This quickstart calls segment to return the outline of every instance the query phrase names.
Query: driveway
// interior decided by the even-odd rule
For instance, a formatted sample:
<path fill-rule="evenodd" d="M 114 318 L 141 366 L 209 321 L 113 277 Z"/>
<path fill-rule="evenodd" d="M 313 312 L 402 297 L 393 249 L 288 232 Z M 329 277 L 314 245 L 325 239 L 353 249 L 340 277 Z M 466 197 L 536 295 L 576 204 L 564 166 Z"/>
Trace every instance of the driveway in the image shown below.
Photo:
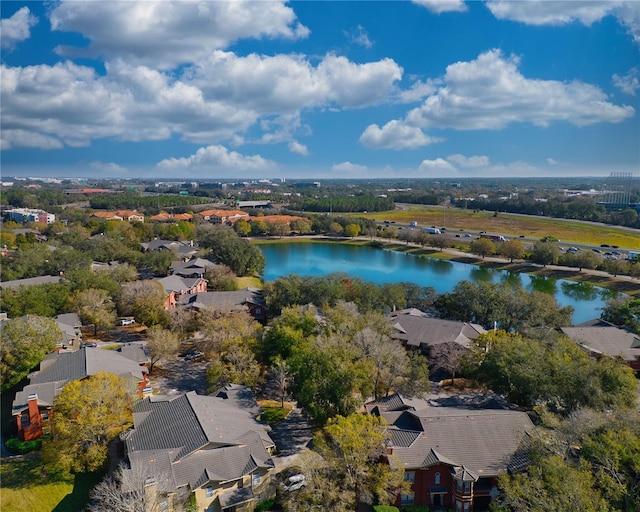
<path fill-rule="evenodd" d="M 278 454 L 272 457 L 276 466 L 276 473 L 287 467 L 293 465 L 299 454 L 305 450 L 313 437 L 313 430 L 312 423 L 303 413 L 301 409 L 294 407 L 286 418 L 280 422 L 272 426 L 272 430 L 269 434 L 275 443 L 278 450 Z"/>

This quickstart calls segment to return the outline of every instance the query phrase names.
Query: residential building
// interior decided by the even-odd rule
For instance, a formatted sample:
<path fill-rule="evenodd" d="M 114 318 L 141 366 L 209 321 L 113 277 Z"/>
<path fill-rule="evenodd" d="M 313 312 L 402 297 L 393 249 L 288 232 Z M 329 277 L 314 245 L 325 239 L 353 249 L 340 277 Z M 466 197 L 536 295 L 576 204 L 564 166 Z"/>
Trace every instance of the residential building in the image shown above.
<path fill-rule="evenodd" d="M 197 258 L 192 258 L 186 261 L 178 261 L 171 264 L 169 270 L 171 274 L 186 278 L 194 278 L 199 277 L 203 278 L 205 273 L 209 268 L 213 268 L 219 265 L 207 259 L 195 257 Z"/>
<path fill-rule="evenodd" d="M 528 462 L 526 454 L 533 432 L 533 424 L 526 413 L 512 410 L 478 409 L 455 407 L 428 407 L 416 410 L 400 400 L 397 411 L 391 402 L 373 410 L 387 420 L 389 438 L 388 451 L 404 468 L 406 481 L 410 483 L 410 490 L 397 498 L 396 505 L 427 505 L 432 510 L 453 510 L 457 512 L 470 512 L 488 509 L 490 502 L 498 496 L 498 476 L 508 472 L 516 472 L 525 468 Z"/>
<path fill-rule="evenodd" d="M 409 348 L 419 349 L 427 355 L 431 346 L 446 343 L 454 343 L 468 349 L 473 339 L 487 332 L 482 326 L 475 324 L 431 317 L 427 314 L 414 308 L 397 311 L 390 314 L 388 319 L 393 329 L 392 337 L 399 340 Z"/>
<path fill-rule="evenodd" d="M 256 288 L 248 287 L 244 289 L 235 291 L 222 291 L 198 293 L 194 295 L 186 296 L 180 301 L 181 305 L 186 309 L 195 312 L 208 309 L 220 309 L 233 310 L 235 309 L 246 310 L 250 313 L 252 317 L 261 322 L 266 321 L 266 303 L 261 290 Z"/>
<path fill-rule="evenodd" d="M 188 260 L 195 256 L 199 251 L 199 247 L 192 241 L 174 241 L 170 240 L 154 239 L 153 241 L 141 243 L 143 251 L 164 250 L 170 250 L 174 252 L 176 256 L 184 261 Z"/>
<path fill-rule="evenodd" d="M 3 214 L 10 220 L 25 224 L 29 222 L 39 222 L 45 224 L 51 224 L 55 222 L 55 215 L 39 209 L 19 208 L 4 210 Z"/>
<path fill-rule="evenodd" d="M 18 288 L 22 286 L 30 286 L 46 284 L 58 284 L 62 281 L 60 276 L 39 276 L 37 277 L 20 279 L 16 280 L 0 282 L 0 288 L 5 289 Z"/>
<path fill-rule="evenodd" d="M 91 214 L 92 217 L 100 218 L 104 220 L 124 220 L 131 221 L 144 222 L 145 219 L 144 214 L 137 212 L 137 210 L 119 210 L 117 211 L 96 211 Z"/>
<path fill-rule="evenodd" d="M 206 210 L 198 213 L 204 220 L 216 224 L 232 224 L 241 219 L 249 220 L 249 214 L 240 210 Z"/>
<path fill-rule="evenodd" d="M 255 420 L 255 411 L 251 406 L 247 409 L 238 406 L 240 402 L 221 396 L 202 396 L 191 392 L 178 396 L 151 396 L 134 404 L 134 428 L 122 435 L 131 471 L 144 472 L 149 480 L 162 484 L 162 489 L 167 489 L 169 501 L 173 495 L 183 497 L 194 493 L 198 511 L 252 511 L 256 505 L 272 496 L 271 474 L 275 466 L 270 454 L 275 446 L 269 435 L 269 427 Z"/>
<path fill-rule="evenodd" d="M 55 319 L 63 335 L 63 338 L 60 343 L 61 348 L 72 347 L 78 348 L 81 346 L 82 336 L 81 328 L 82 324 L 79 316 L 75 313 L 66 313 L 55 316 Z"/>
<path fill-rule="evenodd" d="M 37 439 L 50 431 L 50 419 L 55 397 L 57 397 L 66 383 L 73 380 L 82 380 L 103 371 L 125 377 L 135 386 L 141 395 L 146 386 L 148 369 L 114 351 L 95 348 L 82 348 L 72 352 L 56 352 L 49 355 L 40 363 L 40 370 L 29 375 L 30 383 L 17 393 L 12 406 L 12 413 L 16 418 L 18 436 L 22 441 Z"/>
<path fill-rule="evenodd" d="M 635 371 L 640 371 L 640 336 L 602 320 L 597 320 L 572 327 L 561 327 L 562 332 L 595 358 L 607 356 L 621 359 Z"/>
<path fill-rule="evenodd" d="M 163 288 L 165 295 L 165 309 L 174 309 L 178 303 L 187 300 L 187 298 L 206 291 L 207 289 L 207 281 L 201 277 L 189 278 L 184 278 L 177 275 L 173 275 L 162 278 L 155 279 Z"/>

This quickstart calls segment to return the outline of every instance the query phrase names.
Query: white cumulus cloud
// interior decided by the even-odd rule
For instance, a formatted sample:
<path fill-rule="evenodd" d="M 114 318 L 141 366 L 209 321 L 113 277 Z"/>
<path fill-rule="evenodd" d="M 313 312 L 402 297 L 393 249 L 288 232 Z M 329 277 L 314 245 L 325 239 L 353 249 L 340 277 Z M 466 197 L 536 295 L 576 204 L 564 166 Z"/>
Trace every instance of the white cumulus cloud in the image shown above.
<path fill-rule="evenodd" d="M 246 156 L 236 151 L 230 151 L 222 145 L 213 145 L 211 146 L 199 148 L 196 153 L 188 157 L 164 159 L 157 164 L 158 169 L 171 171 L 188 170 L 209 170 L 214 171 L 218 170 L 235 171 L 256 171 L 269 170 L 275 168 L 275 163 L 266 159 L 259 155 Z"/>
<path fill-rule="evenodd" d="M 447 67 L 443 85 L 419 107 L 410 111 L 405 120 L 411 126 L 449 128 L 460 130 L 500 129 L 517 122 L 546 126 L 555 121 L 566 121 L 578 126 L 584 126 L 602 122 L 617 123 L 636 114 L 632 106 L 619 106 L 609 102 L 606 94 L 596 86 L 579 81 L 565 82 L 551 80 L 529 79 L 519 72 L 519 58 L 514 56 L 504 57 L 500 50 L 492 50 L 482 54 L 474 61 L 453 63 Z"/>
<path fill-rule="evenodd" d="M 413 3 L 424 7 L 435 14 L 439 14 L 445 12 L 464 12 L 468 9 L 464 1 L 465 0 L 412 0 Z"/>
<path fill-rule="evenodd" d="M 459 154 L 454 154 L 452 155 L 448 155 L 446 159 L 460 167 L 466 168 L 470 168 L 487 167 L 489 164 L 489 156 L 473 156 L 469 157 Z"/>
<path fill-rule="evenodd" d="M 149 1 L 104 2 L 74 0 L 57 3 L 50 15 L 52 30 L 78 32 L 91 41 L 88 48 L 64 46 L 56 48 L 59 54 L 74 57 L 81 56 L 102 57 L 108 60 L 121 58 L 132 64 L 153 66 L 159 69 L 171 69 L 181 64 L 198 61 L 217 49 L 225 48 L 235 41 L 248 38 L 279 38 L 294 39 L 307 37 L 310 31 L 298 22 L 294 11 L 282 1 L 257 2 L 248 0 L 220 1 Z"/>
<path fill-rule="evenodd" d="M 298 154 L 304 156 L 308 156 L 309 152 L 307 146 L 297 141 L 292 141 L 288 143 L 288 148 L 290 152 Z"/>
<path fill-rule="evenodd" d="M 419 166 L 419 171 L 457 171 L 456 167 L 447 161 L 441 158 L 437 158 L 433 160 L 427 159 L 423 160 Z"/>
<path fill-rule="evenodd" d="M 609 15 L 614 15 L 620 24 L 626 28 L 636 42 L 640 44 L 640 2 L 633 0 L 622 1 L 618 0 L 583 0 L 561 1 L 537 0 L 516 1 L 508 0 L 490 0 L 485 4 L 496 18 L 510 20 L 532 25 L 564 25 L 574 22 L 578 22 L 588 26 Z"/>
<path fill-rule="evenodd" d="M 369 125 L 362 134 L 359 139 L 360 143 L 366 147 L 373 148 L 392 149 L 396 150 L 413 149 L 429 145 L 435 142 L 440 142 L 442 139 L 433 138 L 424 133 L 421 128 L 409 125 L 397 120 L 392 120 L 384 125 L 382 128 L 375 124 Z"/>
<path fill-rule="evenodd" d="M 640 73 L 638 68 L 634 66 L 627 74 L 623 75 L 614 74 L 612 78 L 613 84 L 623 92 L 630 95 L 635 96 L 637 91 L 640 87 Z"/>
<path fill-rule="evenodd" d="M 38 18 L 30 13 L 29 7 L 22 7 L 9 18 L 4 18 L 0 20 L 0 43 L 2 48 L 7 49 L 12 49 L 16 43 L 29 39 L 31 27 L 38 23 Z"/>
<path fill-rule="evenodd" d="M 338 172 L 344 173 L 344 175 L 357 175 L 361 176 L 369 169 L 365 166 L 361 165 L 352 163 L 347 161 L 341 163 L 333 165 L 331 169 Z"/>
<path fill-rule="evenodd" d="M 373 46 L 373 42 L 370 39 L 366 30 L 359 24 L 356 28 L 351 31 L 345 31 L 343 32 L 350 42 L 362 46 L 366 48 L 370 48 Z"/>

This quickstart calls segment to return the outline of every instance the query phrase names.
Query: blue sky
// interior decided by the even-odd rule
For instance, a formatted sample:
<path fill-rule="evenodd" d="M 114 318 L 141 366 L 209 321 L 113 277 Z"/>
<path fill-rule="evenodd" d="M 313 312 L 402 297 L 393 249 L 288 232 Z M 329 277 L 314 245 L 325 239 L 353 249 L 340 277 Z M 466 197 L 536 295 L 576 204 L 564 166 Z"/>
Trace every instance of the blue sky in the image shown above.
<path fill-rule="evenodd" d="M 615 171 L 640 171 L 640 1 L 460 0 L 282 2 L 278 1 L 75 1 L 67 2 L 2 2 L 1 139 L 2 175 L 57 176 L 154 177 L 190 179 L 298 177 L 329 178 L 599 176 Z"/>

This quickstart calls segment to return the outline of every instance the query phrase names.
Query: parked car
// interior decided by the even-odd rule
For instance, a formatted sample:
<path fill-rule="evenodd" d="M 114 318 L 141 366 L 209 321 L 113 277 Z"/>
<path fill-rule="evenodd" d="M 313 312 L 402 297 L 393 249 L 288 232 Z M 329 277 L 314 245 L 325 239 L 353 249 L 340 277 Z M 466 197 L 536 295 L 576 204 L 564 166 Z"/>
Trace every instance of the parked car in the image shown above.
<path fill-rule="evenodd" d="M 118 321 L 119 325 L 122 326 L 130 325 L 135 323 L 135 320 L 131 318 L 123 318 Z"/>
<path fill-rule="evenodd" d="M 306 478 L 304 474 L 297 474 L 288 478 L 283 482 L 282 486 L 283 490 L 288 492 L 298 490 L 306 485 Z"/>
<path fill-rule="evenodd" d="M 88 348 L 93 348 L 97 347 L 97 343 L 93 342 L 85 342 L 87 343 L 83 343 L 82 346 Z"/>

